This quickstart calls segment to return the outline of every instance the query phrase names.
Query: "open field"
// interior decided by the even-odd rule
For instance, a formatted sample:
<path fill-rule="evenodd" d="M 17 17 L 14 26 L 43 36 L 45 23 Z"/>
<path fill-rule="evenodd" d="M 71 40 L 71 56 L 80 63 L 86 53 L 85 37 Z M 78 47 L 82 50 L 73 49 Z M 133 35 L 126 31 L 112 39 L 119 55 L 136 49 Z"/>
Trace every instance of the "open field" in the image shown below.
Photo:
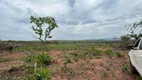
<path fill-rule="evenodd" d="M 8 44 L 12 45 L 17 46 L 11 49 L 2 49 L 0 55 L 0 80 L 44 80 L 42 79 L 47 80 L 49 79 L 54 80 L 142 80 L 142 78 L 138 75 L 131 73 L 129 62 L 128 54 L 129 50 L 127 50 L 121 45 L 125 43 L 119 42 L 83 42 L 79 41 L 81 42 L 71 42 L 57 43 L 45 44 L 37 42 L 3 42 L 3 44 L 6 43 L 4 44 L 10 43 Z"/>

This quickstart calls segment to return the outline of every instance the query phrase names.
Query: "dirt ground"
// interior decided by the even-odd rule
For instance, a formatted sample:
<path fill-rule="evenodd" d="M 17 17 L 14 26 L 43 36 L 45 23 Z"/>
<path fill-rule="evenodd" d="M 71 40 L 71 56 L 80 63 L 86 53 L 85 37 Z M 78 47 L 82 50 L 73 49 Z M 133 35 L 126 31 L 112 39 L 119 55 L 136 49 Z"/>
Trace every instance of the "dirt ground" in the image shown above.
<path fill-rule="evenodd" d="M 76 75 L 71 78 L 73 80 L 136 80 L 132 77 L 133 75 L 130 70 L 130 68 L 129 66 L 127 72 L 122 72 L 121 67 L 122 69 L 123 64 L 125 64 L 129 63 L 129 60 L 127 55 L 128 51 L 124 51 L 126 55 L 127 56 L 123 59 L 124 58 L 110 58 L 107 56 L 102 56 L 101 58 L 95 59 L 97 58 L 85 60 L 79 60 L 77 65 L 75 62 L 73 62 L 70 64 L 68 64 L 69 67 L 74 68 L 75 71 L 81 72 L 80 75 Z M 63 77 L 60 75 L 56 77 L 52 77 L 52 80 L 66 80 L 67 78 L 68 77 Z M 52 56 L 58 56 L 63 52 L 58 51 L 51 51 Z M 63 65 L 64 60 L 62 59 L 58 59 L 60 60 L 57 60 L 58 65 Z M 81 65 L 79 64 L 83 64 L 83 68 L 78 67 L 78 65 Z M 106 70 L 107 74 L 105 74 L 105 72 Z M 94 64 L 91 63 L 96 63 Z"/>
<path fill-rule="evenodd" d="M 125 57 L 123 58 L 119 58 L 115 57 L 109 58 L 111 57 L 105 56 L 106 55 L 97 58 L 85 59 L 86 60 L 80 59 L 79 58 L 78 62 L 72 61 L 72 63 L 67 64 L 67 68 L 68 67 L 72 69 L 72 72 L 70 72 L 75 74 L 70 75 L 66 75 L 69 73 L 64 73 L 61 69 L 64 65 L 65 59 L 63 57 L 64 55 L 73 53 L 75 51 L 65 51 L 51 50 L 47 53 L 53 57 L 54 57 L 54 62 L 51 66 L 52 68 L 50 69 L 54 71 L 52 72 L 51 76 L 51 80 L 135 80 L 134 75 L 131 73 L 129 65 L 128 51 L 123 51 L 125 55 Z M 23 65 L 23 61 L 20 59 L 27 57 L 25 56 L 29 56 L 27 54 L 23 52 L 15 53 L 3 52 L 5 53 L 0 53 L 1 62 L 0 63 L 0 75 L 1 75 L 0 79 L 5 76 L 9 75 L 8 71 L 7 71 L 10 67 L 15 66 L 19 66 Z M 17 76 L 22 76 L 29 75 L 23 70 L 19 70 L 11 73 L 10 74 L 12 77 Z M 128 64 L 128 69 L 124 72 L 123 73 L 122 68 L 124 64 Z M 11 80 L 16 80 L 15 78 L 11 78 Z"/>

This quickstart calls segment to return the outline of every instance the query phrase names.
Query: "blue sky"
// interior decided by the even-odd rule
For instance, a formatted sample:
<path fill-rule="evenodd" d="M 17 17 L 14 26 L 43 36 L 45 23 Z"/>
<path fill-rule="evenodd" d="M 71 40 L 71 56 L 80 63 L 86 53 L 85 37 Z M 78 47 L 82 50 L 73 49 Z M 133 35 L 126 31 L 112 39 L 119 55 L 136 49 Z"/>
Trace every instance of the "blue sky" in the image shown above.
<path fill-rule="evenodd" d="M 109 38 L 114 37 L 118 37 L 127 33 L 128 33 L 126 29 L 125 30 L 124 25 L 132 23 L 136 21 L 138 21 L 142 20 L 142 0 L 0 0 L 0 39 L 5 40 L 35 40 L 33 36 L 32 38 L 33 33 L 30 27 L 32 26 L 29 19 L 31 15 L 38 17 L 53 16 L 56 20 L 59 26 L 60 27 L 56 29 L 50 34 L 54 37 L 50 40 L 73 40 L 92 39 Z"/>

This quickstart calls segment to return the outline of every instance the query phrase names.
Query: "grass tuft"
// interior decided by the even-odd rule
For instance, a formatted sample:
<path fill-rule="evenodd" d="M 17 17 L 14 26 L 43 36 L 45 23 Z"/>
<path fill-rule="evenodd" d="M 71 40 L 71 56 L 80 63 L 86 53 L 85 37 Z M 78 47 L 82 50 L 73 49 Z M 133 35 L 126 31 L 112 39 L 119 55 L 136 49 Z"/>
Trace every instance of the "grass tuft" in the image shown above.
<path fill-rule="evenodd" d="M 121 68 L 122 71 L 125 72 L 128 70 L 128 64 L 123 64 L 123 66 Z"/>
<path fill-rule="evenodd" d="M 8 68 L 8 72 L 12 72 L 20 68 L 16 66 L 10 66 L 12 67 Z"/>

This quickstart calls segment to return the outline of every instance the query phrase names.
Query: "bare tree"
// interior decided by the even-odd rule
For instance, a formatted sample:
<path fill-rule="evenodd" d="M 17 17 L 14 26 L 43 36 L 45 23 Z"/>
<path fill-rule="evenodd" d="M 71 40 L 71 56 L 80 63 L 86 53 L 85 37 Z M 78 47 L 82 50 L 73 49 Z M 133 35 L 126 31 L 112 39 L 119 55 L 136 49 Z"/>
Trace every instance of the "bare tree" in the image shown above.
<path fill-rule="evenodd" d="M 133 24 L 125 25 L 125 27 L 129 33 L 128 32 L 128 36 L 130 36 L 130 37 L 135 39 L 136 40 L 140 37 L 142 36 L 141 31 L 142 33 L 142 21 L 138 22 L 134 22 Z"/>

